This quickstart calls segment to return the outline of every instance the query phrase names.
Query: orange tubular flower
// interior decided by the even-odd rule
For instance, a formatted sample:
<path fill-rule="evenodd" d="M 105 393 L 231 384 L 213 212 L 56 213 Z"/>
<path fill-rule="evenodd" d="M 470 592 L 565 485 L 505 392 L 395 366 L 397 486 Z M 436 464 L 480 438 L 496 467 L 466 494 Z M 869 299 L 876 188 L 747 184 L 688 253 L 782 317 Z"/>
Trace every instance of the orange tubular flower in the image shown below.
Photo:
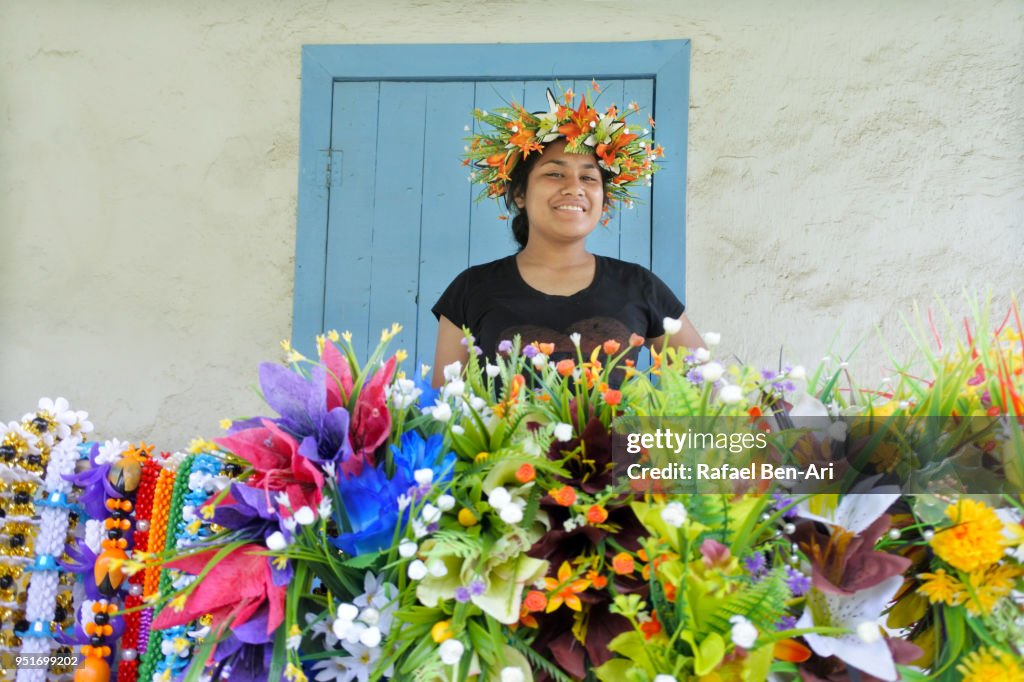
<path fill-rule="evenodd" d="M 556 370 L 559 375 L 563 377 L 567 377 L 571 375 L 575 368 L 575 362 L 571 359 L 563 359 L 556 364 Z"/>
<path fill-rule="evenodd" d="M 658 619 L 657 612 L 652 612 L 650 620 L 641 624 L 640 628 L 644 635 L 645 640 L 648 640 L 655 635 L 662 631 L 662 627 Z"/>
<path fill-rule="evenodd" d="M 548 600 L 544 593 L 538 590 L 530 590 L 524 599 L 523 605 L 527 612 L 535 612 L 544 610 L 546 608 Z"/>
<path fill-rule="evenodd" d="M 629 338 L 629 345 L 632 347 L 638 347 L 644 345 L 645 338 L 635 333 L 632 333 Z"/>
<path fill-rule="evenodd" d="M 538 343 L 537 346 L 541 353 L 545 355 L 549 356 L 553 354 L 555 350 L 555 345 L 552 343 Z"/>
<path fill-rule="evenodd" d="M 525 463 L 516 470 L 515 476 L 517 481 L 523 484 L 529 483 L 529 482 L 534 480 L 536 476 L 535 468 L 530 463 Z"/>
<path fill-rule="evenodd" d="M 606 509 L 600 505 L 595 504 L 589 507 L 586 513 L 587 520 L 592 524 L 599 524 L 604 522 L 608 517 L 608 513 Z"/>
<path fill-rule="evenodd" d="M 618 406 L 621 402 L 622 396 L 621 391 L 612 389 L 604 392 L 602 396 L 606 404 L 613 406 Z"/>
<path fill-rule="evenodd" d="M 620 343 L 615 340 L 606 340 L 602 346 L 603 351 L 608 355 L 612 355 L 616 353 L 620 348 Z"/>
<path fill-rule="evenodd" d="M 557 578 L 545 577 L 545 584 L 548 590 L 553 592 L 545 610 L 549 613 L 560 607 L 563 603 L 571 609 L 578 612 L 582 610 L 582 602 L 577 595 L 589 588 L 590 584 L 588 580 L 582 579 L 572 580 L 573 574 L 572 569 L 568 562 L 564 560 L 558 571 Z"/>
<path fill-rule="evenodd" d="M 626 552 L 620 552 L 613 558 L 612 565 L 613 571 L 619 575 L 627 575 L 635 571 L 635 563 L 633 557 Z"/>
<path fill-rule="evenodd" d="M 565 485 L 560 488 L 549 491 L 549 493 L 556 503 L 564 507 L 568 507 L 575 503 L 577 497 L 576 492 L 571 486 Z"/>
<path fill-rule="evenodd" d="M 592 569 L 586 573 L 586 578 L 592 585 L 595 589 L 604 589 L 607 585 L 608 581 L 606 577 L 600 574 L 596 570 Z"/>

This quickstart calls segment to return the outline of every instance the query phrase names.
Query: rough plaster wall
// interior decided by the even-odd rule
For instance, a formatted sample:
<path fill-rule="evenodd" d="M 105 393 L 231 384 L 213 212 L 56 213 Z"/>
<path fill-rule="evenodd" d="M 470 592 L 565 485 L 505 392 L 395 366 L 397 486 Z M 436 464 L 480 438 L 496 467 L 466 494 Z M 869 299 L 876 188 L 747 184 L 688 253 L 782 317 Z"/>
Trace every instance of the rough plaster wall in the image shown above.
<path fill-rule="evenodd" d="M 785 343 L 787 359 L 814 364 L 830 344 L 844 354 L 880 324 L 903 357 L 910 349 L 897 314 L 942 296 L 958 315 L 967 310 L 959 292 L 993 287 L 1002 303 L 1024 283 L 1024 2 L 1018 0 L 961 2 L 881 1 L 816 3 L 643 0 L 620 2 L 458 1 L 162 3 L 5 0 L 0 9 L 0 419 L 17 419 L 40 396 L 62 394 L 92 414 L 103 436 L 155 440 L 160 448 L 182 447 L 192 434 L 214 434 L 219 418 L 263 411 L 252 390 L 257 362 L 277 355 L 277 341 L 290 335 L 301 45 L 309 43 L 487 42 L 692 39 L 686 302 L 699 329 L 722 331 L 725 351 L 755 362 L 771 362 Z M 854 361 L 871 373 L 887 364 L 872 340 Z"/>

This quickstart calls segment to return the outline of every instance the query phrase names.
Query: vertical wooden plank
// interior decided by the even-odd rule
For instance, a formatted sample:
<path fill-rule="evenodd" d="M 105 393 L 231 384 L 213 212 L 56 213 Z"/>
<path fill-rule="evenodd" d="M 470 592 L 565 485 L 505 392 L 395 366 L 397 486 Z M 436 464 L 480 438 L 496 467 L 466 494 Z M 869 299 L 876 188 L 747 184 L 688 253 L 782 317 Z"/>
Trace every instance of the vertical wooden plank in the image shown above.
<path fill-rule="evenodd" d="M 329 211 L 329 227 L 326 249 L 327 273 L 323 314 L 325 328 L 352 331 L 354 342 L 366 342 L 371 294 L 371 260 L 373 253 L 372 227 L 376 181 L 375 164 L 377 157 L 379 83 L 375 82 L 340 82 L 335 83 L 332 119 L 332 174 L 337 184 L 331 191 Z"/>
<path fill-rule="evenodd" d="M 419 283 L 416 319 L 416 349 L 409 348 L 410 356 L 418 360 L 413 367 L 418 370 L 420 364 L 433 365 L 437 326 L 430 309 L 453 278 L 469 265 L 470 204 L 476 188 L 467 181 L 471 169 L 459 162 L 470 133 L 464 129 L 471 121 L 476 86 L 471 82 L 427 83 L 425 117 L 427 134 L 425 139 L 423 170 L 422 217 L 419 239 Z"/>
<path fill-rule="evenodd" d="M 469 250 L 469 263 L 474 264 L 484 263 L 503 257 L 518 249 L 511 235 L 510 219 L 502 220 L 498 217 L 509 214 L 504 205 L 490 199 L 484 199 L 472 205 Z M 524 87 L 523 81 L 478 81 L 475 85 L 475 107 L 487 111 L 492 111 L 496 108 L 508 106 L 511 101 L 522 102 Z M 481 186 L 474 183 L 474 196 L 478 193 Z M 474 121 L 473 131 L 476 131 L 479 123 Z"/>
<path fill-rule="evenodd" d="M 304 46 L 302 54 L 302 67 L 298 194 L 292 330 L 291 337 L 294 345 L 309 356 L 315 350 L 314 337 L 323 327 L 324 296 L 326 271 L 325 254 L 329 221 L 328 216 L 328 202 L 329 192 L 326 175 L 331 129 L 332 76 L 309 49 Z"/>
<path fill-rule="evenodd" d="M 654 197 L 652 201 L 652 270 L 670 286 L 685 303 L 685 241 L 687 140 L 690 42 L 685 41 L 672 47 L 656 74 L 656 98 L 654 115 L 657 125 L 657 137 L 665 147 L 665 156 L 662 169 L 654 179 Z"/>
<path fill-rule="evenodd" d="M 652 212 L 650 187 L 637 187 L 634 193 L 637 199 L 631 208 L 621 205 L 618 208 L 620 228 L 620 258 L 651 268 L 651 224 Z M 648 117 L 653 112 L 654 96 L 653 83 L 652 79 L 629 79 L 624 82 L 621 106 L 624 111 L 634 100 L 641 109 L 627 118 L 629 126 L 637 128 L 637 133 L 649 128 Z M 676 291 L 677 295 L 681 295 L 682 291 Z"/>
<path fill-rule="evenodd" d="M 372 229 L 370 290 L 371 294 L 367 334 L 367 353 L 378 344 L 381 331 L 396 322 L 404 326 L 402 333 L 391 342 L 390 350 L 402 349 L 415 353 L 415 330 L 410 327 L 415 323 L 417 312 L 416 298 L 417 290 L 424 153 L 426 85 L 422 82 L 382 82 L 380 86 L 376 164 L 376 175 Z"/>

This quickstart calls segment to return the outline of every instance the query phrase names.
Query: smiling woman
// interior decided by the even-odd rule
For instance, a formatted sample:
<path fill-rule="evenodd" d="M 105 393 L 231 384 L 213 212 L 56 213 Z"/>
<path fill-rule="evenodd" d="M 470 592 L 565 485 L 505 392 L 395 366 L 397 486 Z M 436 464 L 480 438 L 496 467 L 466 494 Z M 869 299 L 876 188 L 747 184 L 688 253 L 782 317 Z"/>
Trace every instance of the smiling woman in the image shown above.
<path fill-rule="evenodd" d="M 494 131 L 474 139 L 468 156 L 477 166 L 471 177 L 485 185 L 484 195 L 503 200 L 513 213 L 512 232 L 520 248 L 517 254 L 464 270 L 448 287 L 431 310 L 439 321 L 433 384 L 441 385 L 445 365 L 469 358 L 462 328 L 468 328 L 482 354 L 488 357 L 507 350 L 512 337 L 519 335 L 524 345 L 536 342 L 551 344 L 544 354 L 552 361 L 576 357 L 576 344 L 584 355 L 607 340 L 636 343 L 640 336 L 658 346 L 667 332 L 669 345 L 696 348 L 705 344 L 684 314 L 684 305 L 658 277 L 640 265 L 589 253 L 585 242 L 614 202 L 631 202 L 630 187 L 648 179 L 657 168 L 653 163 L 662 150 L 630 131 L 614 104 L 601 115 L 583 95 L 576 110 L 571 109 L 572 90 L 566 92 L 561 106 L 548 91 L 549 111 L 535 116 L 516 104 L 503 116 L 476 111 L 476 117 Z"/>

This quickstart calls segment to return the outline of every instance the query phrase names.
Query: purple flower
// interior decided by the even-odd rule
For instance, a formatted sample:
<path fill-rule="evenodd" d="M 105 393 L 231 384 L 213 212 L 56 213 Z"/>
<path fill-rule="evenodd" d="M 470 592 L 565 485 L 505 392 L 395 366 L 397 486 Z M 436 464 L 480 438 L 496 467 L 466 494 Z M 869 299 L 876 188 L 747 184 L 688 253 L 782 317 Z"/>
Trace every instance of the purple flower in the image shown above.
<path fill-rule="evenodd" d="M 791 567 L 786 567 L 787 577 L 787 584 L 794 597 L 798 597 L 804 595 L 810 587 L 811 583 L 810 577 Z"/>
<path fill-rule="evenodd" d="M 469 589 L 470 593 L 474 596 L 479 596 L 483 594 L 486 590 L 486 586 L 484 582 L 480 580 L 475 580 L 470 584 Z"/>
<path fill-rule="evenodd" d="M 511 351 L 513 347 L 512 342 L 508 340 L 502 340 L 498 346 L 498 351 L 502 353 L 507 353 Z"/>
<path fill-rule="evenodd" d="M 459 586 L 455 591 L 454 595 L 456 600 L 461 603 L 465 603 L 470 601 L 472 595 L 469 589 L 463 586 Z"/>
<path fill-rule="evenodd" d="M 797 621 L 796 617 L 787 615 L 780 618 L 780 619 L 775 625 L 776 629 L 780 631 L 793 629 L 796 627 Z"/>
<path fill-rule="evenodd" d="M 314 367 L 309 380 L 286 368 L 269 363 L 262 363 L 259 370 L 260 387 L 267 403 L 282 416 L 274 420 L 277 425 L 300 442 L 299 453 L 316 463 L 343 461 L 352 455 L 353 451 L 349 438 L 349 414 L 342 406 L 327 410 L 326 370 L 322 367 Z"/>
<path fill-rule="evenodd" d="M 772 495 L 774 502 L 773 508 L 777 511 L 785 509 L 782 515 L 783 519 L 789 520 L 797 516 L 796 503 L 793 499 L 786 495 L 777 492 Z"/>
<path fill-rule="evenodd" d="M 463 337 L 460 341 L 461 345 L 466 346 L 470 343 L 474 343 L 475 341 L 475 337 L 471 335 L 467 338 L 468 337 Z"/>
<path fill-rule="evenodd" d="M 474 346 L 473 348 L 475 355 L 480 356 L 484 353 L 483 352 L 482 348 L 478 346 Z"/>
<path fill-rule="evenodd" d="M 683 359 L 686 364 L 696 364 L 696 356 L 692 354 L 687 354 Z"/>
<path fill-rule="evenodd" d="M 765 571 L 767 562 L 763 553 L 759 552 L 755 552 L 744 559 L 744 565 L 748 572 L 752 577 L 759 578 Z"/>
<path fill-rule="evenodd" d="M 703 375 L 699 370 L 695 369 L 691 369 L 686 376 L 689 381 L 695 385 L 701 385 L 704 381 Z"/>
<path fill-rule="evenodd" d="M 762 378 L 767 382 L 774 380 L 778 375 L 773 371 L 768 369 L 762 369 L 761 374 Z"/>
<path fill-rule="evenodd" d="M 796 385 L 791 381 L 787 380 L 781 383 L 776 385 L 779 389 L 780 387 L 783 392 L 792 392 L 796 390 Z"/>
<path fill-rule="evenodd" d="M 539 353 L 539 350 L 534 346 L 530 345 L 523 348 L 523 354 L 527 359 L 531 359 Z"/>

